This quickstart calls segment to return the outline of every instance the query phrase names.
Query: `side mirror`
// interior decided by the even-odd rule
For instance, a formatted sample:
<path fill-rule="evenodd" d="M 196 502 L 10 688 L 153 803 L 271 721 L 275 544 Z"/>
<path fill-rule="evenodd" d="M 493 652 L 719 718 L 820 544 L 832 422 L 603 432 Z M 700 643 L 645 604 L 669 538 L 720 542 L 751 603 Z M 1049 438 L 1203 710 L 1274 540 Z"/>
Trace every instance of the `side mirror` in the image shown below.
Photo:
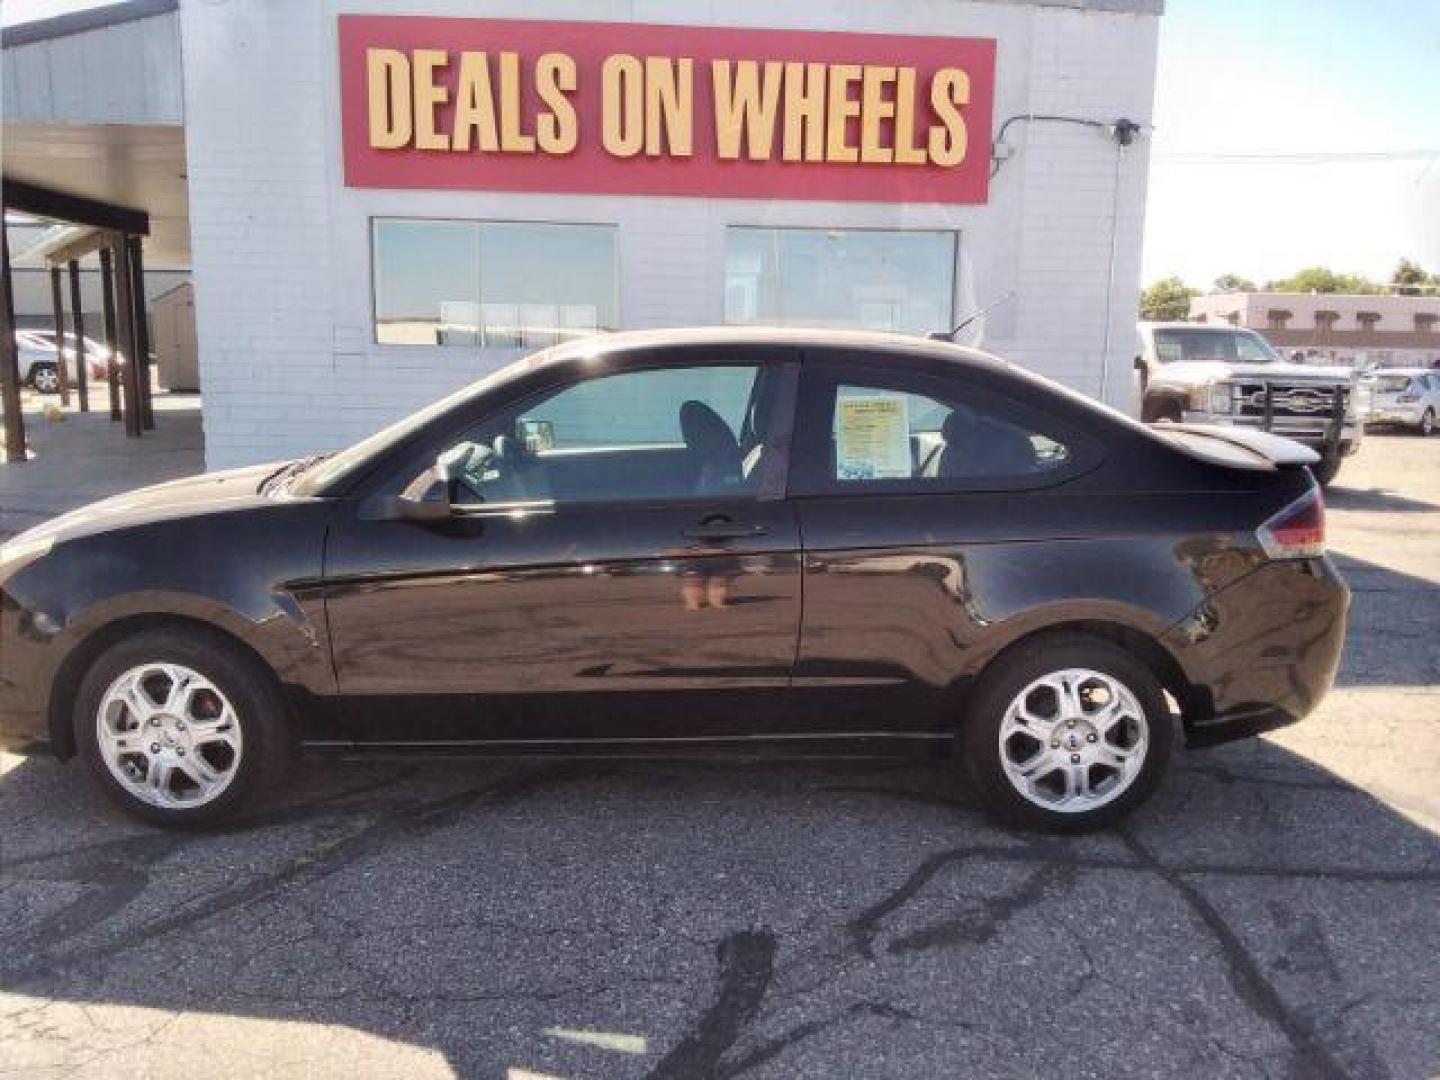
<path fill-rule="evenodd" d="M 455 470 L 443 461 L 437 461 L 436 465 L 419 476 L 398 496 L 388 502 L 385 517 L 425 524 L 433 524 L 451 520 L 453 513 L 451 491 Z"/>
<path fill-rule="evenodd" d="M 1146 365 L 1142 355 L 1137 354 L 1134 358 L 1134 369 L 1142 372 L 1146 370 Z"/>

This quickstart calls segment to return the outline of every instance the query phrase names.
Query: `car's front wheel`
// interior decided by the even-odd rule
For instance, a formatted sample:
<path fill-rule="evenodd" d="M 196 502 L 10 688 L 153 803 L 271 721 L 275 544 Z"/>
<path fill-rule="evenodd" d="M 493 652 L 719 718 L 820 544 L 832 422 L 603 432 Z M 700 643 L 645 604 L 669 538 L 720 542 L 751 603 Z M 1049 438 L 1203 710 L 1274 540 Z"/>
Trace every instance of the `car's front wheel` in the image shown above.
<path fill-rule="evenodd" d="M 162 826 L 195 827 L 214 823 L 250 805 L 284 773 L 293 746 L 284 703 L 272 674 L 261 663 L 221 636 L 199 628 L 142 630 L 103 651 L 85 674 L 77 695 L 74 724 L 79 753 L 107 795 L 129 813 Z"/>
<path fill-rule="evenodd" d="M 41 363 L 34 366 L 31 372 L 30 381 L 36 391 L 43 394 L 53 394 L 58 392 L 60 387 L 60 379 L 57 367 L 53 364 Z"/>
<path fill-rule="evenodd" d="M 999 658 L 979 681 L 963 732 L 963 754 L 972 779 L 996 815 L 1014 824 L 1056 832 L 1077 832 L 1109 825 L 1149 798 L 1166 769 L 1174 740 L 1174 725 L 1161 684 L 1148 667 L 1127 650 L 1099 637 L 1066 634 L 1040 638 Z"/>

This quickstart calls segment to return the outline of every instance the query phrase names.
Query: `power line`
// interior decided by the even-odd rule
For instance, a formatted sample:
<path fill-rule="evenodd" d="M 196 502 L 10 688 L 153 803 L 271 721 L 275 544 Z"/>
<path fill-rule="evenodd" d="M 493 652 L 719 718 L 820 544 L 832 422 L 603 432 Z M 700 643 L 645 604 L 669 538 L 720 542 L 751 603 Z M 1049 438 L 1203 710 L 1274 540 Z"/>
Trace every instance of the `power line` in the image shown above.
<path fill-rule="evenodd" d="M 1418 148 L 1420 149 L 1341 152 L 1318 151 L 1308 152 L 1249 152 L 1229 153 L 1207 152 L 1160 152 L 1152 154 L 1151 159 L 1154 163 L 1207 165 L 1238 164 L 1294 164 L 1299 165 L 1433 160 L 1440 157 L 1440 148 Z"/>

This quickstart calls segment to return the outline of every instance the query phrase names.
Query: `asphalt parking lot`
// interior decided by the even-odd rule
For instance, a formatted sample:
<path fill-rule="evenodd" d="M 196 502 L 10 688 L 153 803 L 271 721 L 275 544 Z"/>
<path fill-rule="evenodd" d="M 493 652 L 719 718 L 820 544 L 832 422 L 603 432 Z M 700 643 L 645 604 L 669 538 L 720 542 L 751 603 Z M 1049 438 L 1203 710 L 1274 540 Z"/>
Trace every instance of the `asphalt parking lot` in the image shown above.
<path fill-rule="evenodd" d="M 1072 840 L 1037 838 L 992 827 L 948 766 L 855 764 L 558 763 L 304 764 L 284 801 L 261 819 L 216 836 L 176 836 L 129 823 L 103 803 L 76 766 L 6 757 L 0 787 L 0 1071 L 28 1075 L 476 1076 L 518 1080 L 607 1077 L 1278 1076 L 1429 1077 L 1440 1070 L 1440 439 L 1377 435 L 1342 473 L 1331 497 L 1331 544 L 1355 591 L 1347 655 L 1337 688 L 1310 721 L 1267 739 L 1181 756 L 1158 797 L 1121 831 Z"/>

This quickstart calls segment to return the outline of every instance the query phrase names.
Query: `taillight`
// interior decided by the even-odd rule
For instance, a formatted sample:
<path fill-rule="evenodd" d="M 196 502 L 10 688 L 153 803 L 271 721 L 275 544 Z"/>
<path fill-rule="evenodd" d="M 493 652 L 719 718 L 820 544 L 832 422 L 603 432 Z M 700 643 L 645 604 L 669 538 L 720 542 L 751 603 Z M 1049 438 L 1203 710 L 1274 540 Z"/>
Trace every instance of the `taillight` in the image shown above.
<path fill-rule="evenodd" d="M 1257 529 L 1257 537 L 1266 554 L 1273 559 L 1293 559 L 1318 557 L 1324 554 L 1325 528 L 1324 502 L 1318 485 L 1276 513 Z"/>

